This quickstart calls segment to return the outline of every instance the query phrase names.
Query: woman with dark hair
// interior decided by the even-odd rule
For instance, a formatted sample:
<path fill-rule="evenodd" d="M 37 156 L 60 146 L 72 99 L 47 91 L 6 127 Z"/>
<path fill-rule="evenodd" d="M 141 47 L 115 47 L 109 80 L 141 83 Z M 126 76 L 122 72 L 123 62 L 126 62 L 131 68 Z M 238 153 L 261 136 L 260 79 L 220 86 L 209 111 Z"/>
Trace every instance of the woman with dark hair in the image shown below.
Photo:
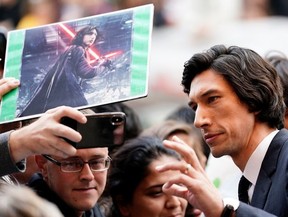
<path fill-rule="evenodd" d="M 48 72 L 41 83 L 36 89 L 30 100 L 22 111 L 18 116 L 24 116 L 42 113 L 51 108 L 63 105 L 74 107 L 84 106 L 88 104 L 80 85 L 81 79 L 90 79 L 104 72 L 109 60 L 104 59 L 96 66 L 90 65 L 89 60 L 88 48 L 92 46 L 97 38 L 98 32 L 96 26 L 87 26 L 78 31 L 72 42 L 70 47 L 60 56 L 52 68 Z"/>
<path fill-rule="evenodd" d="M 187 201 L 179 197 L 166 195 L 162 190 L 162 186 L 169 178 L 174 176 L 175 172 L 171 171 L 167 171 L 167 173 L 157 173 L 155 167 L 164 163 L 165 162 L 177 162 L 181 161 L 180 156 L 175 152 L 164 147 L 161 140 L 155 137 L 138 137 L 135 139 L 131 140 L 119 148 L 113 157 L 112 166 L 108 178 L 107 189 L 111 196 L 113 201 L 113 205 L 112 214 L 106 214 L 106 216 L 112 216 L 147 217 L 156 217 L 175 216 L 184 217 L 187 205 Z"/>

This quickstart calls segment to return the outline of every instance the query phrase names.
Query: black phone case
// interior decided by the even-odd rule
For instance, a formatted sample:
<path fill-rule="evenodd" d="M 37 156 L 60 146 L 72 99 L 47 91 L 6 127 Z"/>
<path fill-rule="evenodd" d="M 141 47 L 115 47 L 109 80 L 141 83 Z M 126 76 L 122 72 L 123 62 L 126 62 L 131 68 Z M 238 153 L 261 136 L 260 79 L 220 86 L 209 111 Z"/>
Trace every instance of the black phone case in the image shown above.
<path fill-rule="evenodd" d="M 74 120 L 70 118 L 66 117 L 62 118 L 61 123 L 72 128 L 77 131 L 82 135 L 82 139 L 78 144 L 65 138 L 64 139 L 73 146 L 78 149 L 84 148 L 103 147 L 108 147 L 115 146 L 123 144 L 125 135 L 125 128 L 126 118 L 124 113 L 120 112 L 109 112 L 107 113 L 102 113 L 92 114 L 86 115 L 87 119 L 87 124 L 81 124 Z"/>

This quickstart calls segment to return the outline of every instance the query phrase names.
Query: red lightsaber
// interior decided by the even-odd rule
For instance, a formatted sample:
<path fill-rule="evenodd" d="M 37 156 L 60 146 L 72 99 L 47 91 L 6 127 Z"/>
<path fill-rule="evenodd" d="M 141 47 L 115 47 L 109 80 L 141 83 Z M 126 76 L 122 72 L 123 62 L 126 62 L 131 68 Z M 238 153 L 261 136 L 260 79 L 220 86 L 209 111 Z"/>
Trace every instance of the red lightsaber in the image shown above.
<path fill-rule="evenodd" d="M 75 36 L 75 33 L 62 23 L 59 23 L 59 25 L 62 29 L 66 33 L 72 38 L 76 37 Z M 95 59 L 90 61 L 90 64 L 92 61 L 92 63 L 100 59 L 100 57 L 97 53 L 97 52 L 93 50 L 90 47 L 88 50 L 89 54 L 91 54 Z M 116 52 L 112 52 L 107 54 L 101 57 L 107 58 L 112 57 L 116 55 L 118 55 L 122 53 L 122 51 L 114 51 Z"/>

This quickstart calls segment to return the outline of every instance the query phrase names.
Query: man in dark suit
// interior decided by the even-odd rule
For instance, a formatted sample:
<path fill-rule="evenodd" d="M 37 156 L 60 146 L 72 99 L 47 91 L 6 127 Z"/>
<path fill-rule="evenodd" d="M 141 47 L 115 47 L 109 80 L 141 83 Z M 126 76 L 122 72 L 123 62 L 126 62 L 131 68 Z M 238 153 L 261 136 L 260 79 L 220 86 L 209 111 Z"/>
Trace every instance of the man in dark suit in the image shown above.
<path fill-rule="evenodd" d="M 214 157 L 219 157 L 226 155 L 230 155 L 235 163 L 241 170 L 247 181 L 246 198 L 239 194 L 239 200 L 234 198 L 223 198 L 211 182 L 198 161 L 194 151 L 190 149 L 180 140 L 176 137 L 171 141 L 164 141 L 164 145 L 177 151 L 184 157 L 185 161 L 175 165 L 168 164 L 157 167 L 159 172 L 171 169 L 180 171 L 179 175 L 170 179 L 163 187 L 164 192 L 172 194 L 186 198 L 193 206 L 203 212 L 206 217 L 226 217 L 233 216 L 242 217 L 253 216 L 262 217 L 275 216 L 288 217 L 288 131 L 283 126 L 285 109 L 282 88 L 279 77 L 273 67 L 261 58 L 258 54 L 251 50 L 235 46 L 227 47 L 223 45 L 216 45 L 205 52 L 196 54 L 185 63 L 182 81 L 184 92 L 188 94 L 190 107 L 195 111 L 195 118 L 194 125 L 201 129 L 202 134 Z"/>

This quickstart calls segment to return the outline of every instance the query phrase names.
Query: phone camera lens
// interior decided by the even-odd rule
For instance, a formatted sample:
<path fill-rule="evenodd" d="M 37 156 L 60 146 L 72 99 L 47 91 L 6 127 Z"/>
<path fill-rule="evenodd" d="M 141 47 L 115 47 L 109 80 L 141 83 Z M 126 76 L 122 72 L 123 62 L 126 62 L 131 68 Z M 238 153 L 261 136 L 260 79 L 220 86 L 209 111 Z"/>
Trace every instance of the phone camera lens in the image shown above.
<path fill-rule="evenodd" d="M 122 123 L 123 122 L 123 118 L 121 117 L 113 117 L 112 116 L 111 121 L 113 125 L 118 125 Z"/>

